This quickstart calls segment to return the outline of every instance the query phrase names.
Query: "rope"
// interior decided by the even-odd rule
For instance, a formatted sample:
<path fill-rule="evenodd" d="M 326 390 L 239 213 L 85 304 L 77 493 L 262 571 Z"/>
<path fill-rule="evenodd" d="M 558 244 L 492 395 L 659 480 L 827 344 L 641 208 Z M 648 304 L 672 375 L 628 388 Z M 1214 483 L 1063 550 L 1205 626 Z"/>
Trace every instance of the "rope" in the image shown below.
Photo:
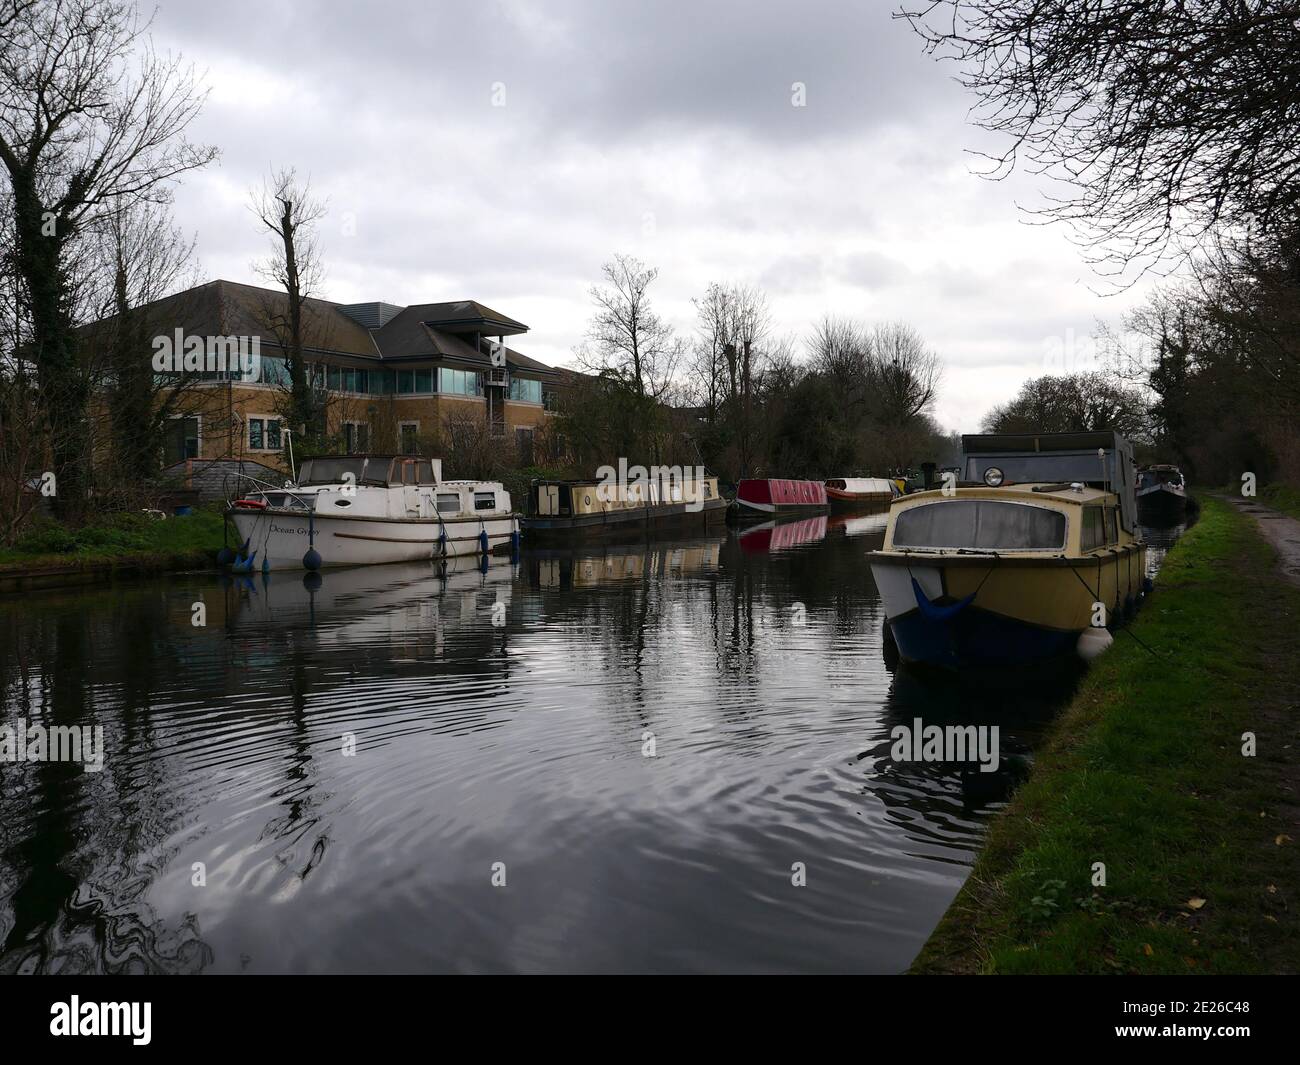
<path fill-rule="evenodd" d="M 1136 642 L 1150 653 L 1154 657 L 1162 657 L 1159 653 L 1153 649 L 1127 627 L 1123 627 L 1117 631 L 1124 632 L 1131 636 Z"/>

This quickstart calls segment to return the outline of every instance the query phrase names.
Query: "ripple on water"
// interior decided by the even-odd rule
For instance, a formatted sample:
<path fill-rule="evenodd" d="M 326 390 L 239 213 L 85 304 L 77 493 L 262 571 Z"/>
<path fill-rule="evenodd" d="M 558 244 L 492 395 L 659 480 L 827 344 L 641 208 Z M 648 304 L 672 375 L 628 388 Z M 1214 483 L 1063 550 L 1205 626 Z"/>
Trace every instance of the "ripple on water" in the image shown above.
<path fill-rule="evenodd" d="M 732 538 L 539 554 L 446 575 L 422 565 L 326 572 L 315 592 L 292 574 L 233 581 L 197 576 L 26 596 L 1 606 L 0 673 L 8 719 L 105 726 L 109 754 L 101 774 L 65 764 L 0 767 L 0 971 L 485 971 L 902 970 L 962 881 L 988 819 L 1003 803 L 1016 774 L 976 775 L 953 766 L 899 764 L 889 759 L 890 729 L 915 717 L 996 723 L 1021 769 L 1054 704 L 1017 705 L 887 671 L 881 659 L 881 611 L 864 555 L 880 538 L 815 530 L 821 539 L 774 551 L 743 549 Z M 189 625 L 196 600 L 209 608 L 206 628 Z M 506 604 L 506 625 L 493 625 L 495 603 Z"/>

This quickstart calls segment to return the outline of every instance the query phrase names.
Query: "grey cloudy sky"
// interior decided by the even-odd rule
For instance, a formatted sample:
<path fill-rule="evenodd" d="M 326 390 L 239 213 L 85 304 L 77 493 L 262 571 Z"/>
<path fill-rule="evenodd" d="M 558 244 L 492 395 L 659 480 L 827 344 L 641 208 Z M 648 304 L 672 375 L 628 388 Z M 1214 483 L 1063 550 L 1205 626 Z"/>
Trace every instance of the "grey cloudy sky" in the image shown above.
<path fill-rule="evenodd" d="M 205 69 L 211 97 L 192 135 L 221 149 L 221 161 L 176 190 L 177 221 L 196 234 L 204 277 L 258 282 L 251 265 L 266 247 L 246 206 L 249 190 L 271 166 L 295 165 L 330 204 L 319 238 L 326 266 L 325 299 L 406 303 L 475 298 L 529 324 L 521 350 L 556 365 L 569 361 L 590 317 L 588 290 L 613 252 L 632 253 L 661 269 L 655 292 L 661 311 L 684 333 L 694 328 L 691 300 L 712 280 L 753 282 L 767 290 L 777 330 L 802 338 L 822 313 L 911 322 L 942 355 L 948 368 L 935 414 L 946 428 L 970 431 L 1026 378 L 1083 361 L 1097 319 L 1115 323 L 1139 292 L 1106 299 L 1062 230 L 1026 225 L 1015 204 L 1036 202 L 1039 192 L 1027 178 L 992 183 L 974 176 L 967 149 L 991 146 L 967 121 L 968 99 L 884 0 L 735 0 L 472 0 L 329 2 L 159 0 L 153 38 Z M 806 85 L 806 107 L 791 106 L 795 82 Z"/>

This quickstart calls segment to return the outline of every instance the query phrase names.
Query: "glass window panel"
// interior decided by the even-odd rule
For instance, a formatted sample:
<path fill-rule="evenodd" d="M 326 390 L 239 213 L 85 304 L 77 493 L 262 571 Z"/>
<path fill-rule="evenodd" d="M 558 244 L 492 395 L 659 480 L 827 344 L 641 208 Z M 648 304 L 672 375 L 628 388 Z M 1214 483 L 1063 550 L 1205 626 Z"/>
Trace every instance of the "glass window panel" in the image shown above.
<path fill-rule="evenodd" d="M 350 369 L 343 369 L 341 372 L 341 390 L 345 392 L 356 392 L 356 374 L 354 370 Z"/>
<path fill-rule="evenodd" d="M 898 547 L 918 547 L 1016 550 L 1061 549 L 1064 545 L 1066 519 L 1064 514 L 1046 508 L 986 500 L 958 500 L 913 508 L 900 512 L 895 522 L 894 545 Z"/>
<path fill-rule="evenodd" d="M 259 449 L 263 448 L 263 420 L 259 418 L 251 418 L 248 423 L 249 427 L 249 445 L 250 449 Z"/>
<path fill-rule="evenodd" d="M 431 393 L 433 390 L 432 371 L 428 369 L 414 371 L 414 390 L 418 393 Z"/>
<path fill-rule="evenodd" d="M 408 370 L 397 371 L 397 381 L 398 385 L 397 389 L 399 394 L 408 394 L 414 391 L 414 375 L 412 371 Z"/>
<path fill-rule="evenodd" d="M 1086 551 L 1092 550 L 1105 544 L 1105 535 L 1102 507 L 1084 507 L 1083 512 L 1083 522 L 1081 532 L 1081 550 Z"/>
<path fill-rule="evenodd" d="M 274 449 L 278 449 L 282 447 L 281 436 L 281 427 L 279 419 L 271 419 L 266 421 L 266 447 Z"/>

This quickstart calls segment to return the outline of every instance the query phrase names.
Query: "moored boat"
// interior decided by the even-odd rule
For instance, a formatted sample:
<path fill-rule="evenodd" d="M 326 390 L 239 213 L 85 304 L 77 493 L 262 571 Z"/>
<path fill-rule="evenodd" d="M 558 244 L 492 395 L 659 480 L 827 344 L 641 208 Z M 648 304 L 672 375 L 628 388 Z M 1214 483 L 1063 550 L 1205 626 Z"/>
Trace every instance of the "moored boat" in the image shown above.
<path fill-rule="evenodd" d="M 1147 524 L 1176 524 L 1184 516 L 1187 501 L 1185 480 L 1181 471 L 1177 466 L 1164 464 L 1146 466 L 1138 471 L 1136 494 L 1140 519 Z"/>
<path fill-rule="evenodd" d="M 833 509 L 873 504 L 888 503 L 900 493 L 895 482 L 884 478 L 834 478 L 825 481 L 826 494 Z"/>
<path fill-rule="evenodd" d="M 737 515 L 751 519 L 779 515 L 802 515 L 825 514 L 829 509 L 826 487 L 820 482 L 806 480 L 754 478 L 741 480 L 738 484 L 736 497 Z"/>
<path fill-rule="evenodd" d="M 607 484 L 598 480 L 534 480 L 530 486 L 527 512 L 522 524 L 529 541 L 549 541 L 639 534 L 648 529 L 683 529 L 709 526 L 725 519 L 727 504 L 720 494 L 716 477 L 708 476 L 677 481 Z"/>
<path fill-rule="evenodd" d="M 959 669 L 1079 656 L 1087 659 L 1110 643 L 1109 628 L 1135 610 L 1145 586 L 1146 546 L 1138 532 L 1131 448 L 1115 433 L 1075 433 L 1026 436 L 964 436 L 963 479 L 951 491 L 933 490 L 908 495 L 892 504 L 883 547 L 869 556 L 893 641 L 904 660 Z"/>
<path fill-rule="evenodd" d="M 414 561 L 478 554 L 518 542 L 519 522 L 508 493 L 499 482 L 442 480 L 440 460 L 410 456 L 349 455 L 312 458 L 304 461 L 296 479 L 279 488 L 263 485 L 230 503 L 225 514 L 236 529 L 240 547 L 232 566 L 238 571 L 300 569 Z"/>

